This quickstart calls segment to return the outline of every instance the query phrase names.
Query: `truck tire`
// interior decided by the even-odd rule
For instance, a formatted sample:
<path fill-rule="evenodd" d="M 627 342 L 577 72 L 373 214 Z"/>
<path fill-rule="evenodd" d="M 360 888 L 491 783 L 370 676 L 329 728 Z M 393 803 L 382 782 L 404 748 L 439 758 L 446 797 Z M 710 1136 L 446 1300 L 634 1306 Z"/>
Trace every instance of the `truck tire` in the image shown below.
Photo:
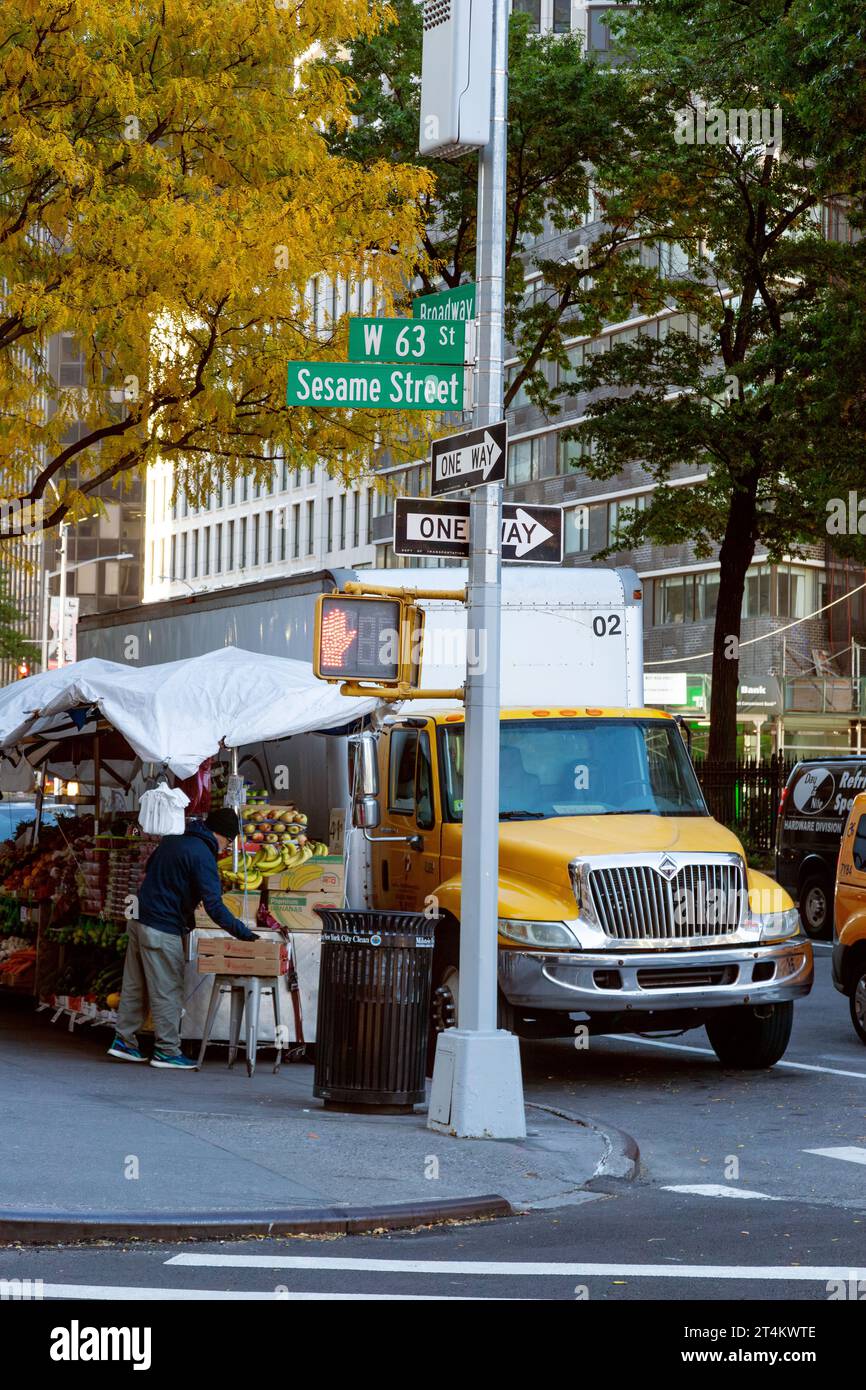
<path fill-rule="evenodd" d="M 443 934 L 441 942 L 437 940 L 434 955 L 427 1060 L 427 1074 L 432 1077 L 438 1034 L 446 1029 L 458 1025 L 459 989 L 459 936 L 456 928 Z M 497 1027 L 512 1032 L 516 1031 L 515 1011 L 499 989 L 498 994 Z"/>
<path fill-rule="evenodd" d="M 866 1044 L 866 966 L 861 963 L 851 991 L 849 1001 L 851 1018 L 854 1029 L 861 1042 Z"/>
<path fill-rule="evenodd" d="M 711 1045 L 722 1065 L 738 1069 L 766 1069 L 778 1062 L 785 1053 L 790 1037 L 793 1020 L 793 1001 L 785 1001 L 757 1009 L 750 1006 L 741 1006 L 717 1011 L 706 1023 L 706 1029 Z"/>
<path fill-rule="evenodd" d="M 816 870 L 807 874 L 802 883 L 799 896 L 798 907 L 800 919 L 804 931 L 809 938 L 814 940 L 827 939 L 832 935 L 833 919 L 833 888 L 828 875 L 820 870 Z"/>

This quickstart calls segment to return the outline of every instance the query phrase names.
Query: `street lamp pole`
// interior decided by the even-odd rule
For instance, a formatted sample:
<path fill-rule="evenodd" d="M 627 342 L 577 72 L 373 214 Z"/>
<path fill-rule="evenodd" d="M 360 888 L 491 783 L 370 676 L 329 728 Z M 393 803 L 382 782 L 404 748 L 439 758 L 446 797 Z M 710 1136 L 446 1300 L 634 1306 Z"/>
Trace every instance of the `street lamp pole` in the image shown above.
<path fill-rule="evenodd" d="M 98 556 L 90 560 L 82 561 L 69 565 L 67 561 L 67 536 L 65 524 L 61 522 L 60 549 L 61 566 L 57 569 L 44 571 L 41 651 L 43 672 L 48 669 L 50 593 L 50 580 L 60 574 L 60 588 L 59 607 L 60 611 L 58 641 L 58 668 L 65 665 L 65 641 L 64 626 L 67 580 L 67 575 L 84 567 L 112 561 L 123 561 L 136 558 L 131 552 L 124 552 L 114 555 Z"/>
<path fill-rule="evenodd" d="M 467 593 L 467 652 L 480 654 L 476 665 L 467 664 L 461 888 L 461 916 L 458 1027 L 439 1034 L 428 1126 L 462 1137 L 523 1138 L 526 1132 L 518 1038 L 497 1026 L 498 966 L 501 560 L 502 484 L 474 488 L 470 509 L 470 551 Z M 493 0 L 493 37 L 490 139 L 479 153 L 476 290 L 479 321 L 475 427 L 493 424 L 502 418 L 503 392 L 507 154 L 508 0 Z"/>

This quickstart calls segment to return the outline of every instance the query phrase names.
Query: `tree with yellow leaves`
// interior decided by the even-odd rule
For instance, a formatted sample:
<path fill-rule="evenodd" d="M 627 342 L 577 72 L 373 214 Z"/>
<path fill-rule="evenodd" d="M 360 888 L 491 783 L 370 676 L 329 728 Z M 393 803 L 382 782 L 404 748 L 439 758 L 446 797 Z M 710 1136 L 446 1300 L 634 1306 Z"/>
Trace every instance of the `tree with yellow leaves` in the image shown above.
<path fill-rule="evenodd" d="M 380 305 L 388 312 L 418 260 L 418 207 L 428 173 L 378 158 L 361 165 L 330 151 L 324 134 L 349 123 L 351 85 L 335 66 L 346 43 L 392 21 L 382 0 L 0 0 L 0 494 L 38 507 L 41 528 L 98 510 L 97 495 L 160 459 L 173 461 L 190 496 L 204 495 L 219 476 L 269 478 L 277 450 L 299 465 L 321 458 L 348 477 L 369 465 L 378 449 L 395 448 L 416 429 L 402 413 L 285 408 L 287 361 L 345 356 L 345 322 L 315 319 L 306 287 L 316 275 L 350 288 L 371 279 Z M 49 372 L 48 343 L 60 332 L 73 334 L 84 357 L 84 380 L 70 389 Z"/>

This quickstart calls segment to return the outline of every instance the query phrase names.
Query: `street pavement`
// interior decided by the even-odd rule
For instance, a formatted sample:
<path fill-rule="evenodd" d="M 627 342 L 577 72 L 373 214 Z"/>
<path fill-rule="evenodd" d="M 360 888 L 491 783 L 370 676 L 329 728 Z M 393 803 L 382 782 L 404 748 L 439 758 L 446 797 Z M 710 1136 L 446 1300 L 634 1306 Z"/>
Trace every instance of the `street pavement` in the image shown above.
<path fill-rule="evenodd" d="M 490 1221 L 453 1224 L 387 1235 L 330 1239 L 276 1239 L 156 1245 L 7 1249 L 0 1251 L 0 1278 L 39 1279 L 45 1298 L 190 1300 L 425 1299 L 519 1300 L 821 1302 L 866 1294 L 866 1051 L 853 1034 L 845 1001 L 830 984 L 829 947 L 818 946 L 816 990 L 797 1006 L 795 1033 L 784 1064 L 767 1073 L 740 1074 L 719 1067 L 701 1030 L 657 1045 L 635 1039 L 595 1039 L 586 1053 L 567 1042 L 523 1043 L 527 1101 L 592 1116 L 631 1132 L 640 1144 L 643 1165 L 637 1181 L 601 1183 L 604 1190 L 573 1194 L 572 1203 Z"/>

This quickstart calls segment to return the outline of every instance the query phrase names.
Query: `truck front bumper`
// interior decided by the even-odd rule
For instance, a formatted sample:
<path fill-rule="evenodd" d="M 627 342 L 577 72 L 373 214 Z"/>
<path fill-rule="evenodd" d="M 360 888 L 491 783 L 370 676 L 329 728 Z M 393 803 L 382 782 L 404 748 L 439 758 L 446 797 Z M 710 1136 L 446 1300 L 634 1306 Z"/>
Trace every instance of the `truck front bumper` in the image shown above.
<path fill-rule="evenodd" d="M 809 994 L 813 980 L 813 956 L 810 942 L 797 938 L 782 943 L 756 947 L 711 948 L 657 952 L 570 952 L 499 950 L 499 984 L 508 1002 L 518 1008 L 588 1014 L 718 1008 L 781 1002 Z"/>

